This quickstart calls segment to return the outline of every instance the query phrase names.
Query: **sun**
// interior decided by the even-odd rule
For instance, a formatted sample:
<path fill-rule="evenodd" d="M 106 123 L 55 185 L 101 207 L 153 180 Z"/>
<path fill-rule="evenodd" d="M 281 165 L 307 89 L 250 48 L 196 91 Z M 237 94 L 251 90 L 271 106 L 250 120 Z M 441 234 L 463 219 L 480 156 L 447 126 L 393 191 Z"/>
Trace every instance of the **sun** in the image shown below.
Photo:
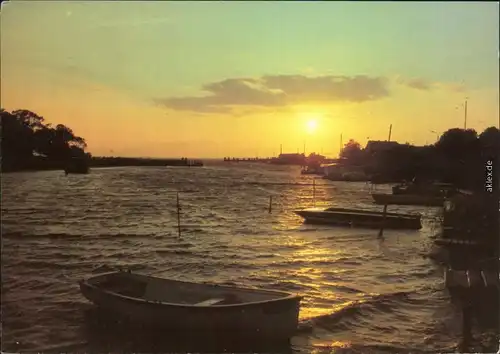
<path fill-rule="evenodd" d="M 315 132 L 317 129 L 318 124 L 316 119 L 311 119 L 307 121 L 306 126 L 307 132 L 311 134 Z"/>

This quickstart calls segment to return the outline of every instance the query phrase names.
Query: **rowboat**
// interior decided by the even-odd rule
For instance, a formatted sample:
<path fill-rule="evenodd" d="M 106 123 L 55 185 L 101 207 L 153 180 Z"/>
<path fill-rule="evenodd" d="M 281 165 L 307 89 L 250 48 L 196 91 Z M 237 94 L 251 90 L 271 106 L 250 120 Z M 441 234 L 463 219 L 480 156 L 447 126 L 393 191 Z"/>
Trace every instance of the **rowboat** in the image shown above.
<path fill-rule="evenodd" d="M 384 228 L 391 229 L 412 229 L 417 230 L 421 228 L 421 215 L 417 214 L 385 213 L 385 219 L 384 212 L 354 209 L 338 208 L 331 207 L 329 208 L 311 208 L 295 211 L 296 214 L 304 218 L 305 222 L 317 224 L 326 224 L 342 226 L 346 226 L 368 228 L 380 228 L 383 222 Z"/>
<path fill-rule="evenodd" d="M 95 276 L 79 282 L 81 292 L 85 298 L 99 307 L 120 317 L 131 321 L 173 330 L 208 332 L 215 331 L 225 331 L 229 333 L 243 333 L 270 338 L 288 339 L 297 331 L 301 296 L 284 292 L 178 281 L 123 271 L 119 271 Z"/>
<path fill-rule="evenodd" d="M 376 204 L 385 205 L 407 205 L 430 206 L 443 206 L 446 198 L 442 196 L 431 196 L 419 194 L 387 194 L 373 193 L 372 196 Z"/>

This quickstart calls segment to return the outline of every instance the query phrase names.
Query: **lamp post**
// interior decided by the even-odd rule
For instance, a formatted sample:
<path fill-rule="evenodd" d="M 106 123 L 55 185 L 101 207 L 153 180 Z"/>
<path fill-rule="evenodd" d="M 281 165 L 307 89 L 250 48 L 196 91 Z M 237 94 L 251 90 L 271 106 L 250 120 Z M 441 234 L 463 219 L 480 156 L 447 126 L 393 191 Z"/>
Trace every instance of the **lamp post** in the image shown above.
<path fill-rule="evenodd" d="M 467 125 L 468 107 L 468 97 L 466 97 L 464 103 L 460 105 L 455 107 L 457 110 L 462 107 L 464 108 L 464 128 L 462 129 L 466 130 L 467 129 Z"/>

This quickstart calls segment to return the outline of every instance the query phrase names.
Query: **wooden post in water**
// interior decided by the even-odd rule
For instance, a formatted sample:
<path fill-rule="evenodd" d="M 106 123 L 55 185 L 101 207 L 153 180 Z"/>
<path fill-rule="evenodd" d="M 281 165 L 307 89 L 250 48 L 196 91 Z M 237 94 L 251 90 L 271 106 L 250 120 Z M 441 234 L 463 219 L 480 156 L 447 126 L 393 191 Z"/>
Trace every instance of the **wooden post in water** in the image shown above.
<path fill-rule="evenodd" d="M 177 212 L 178 230 L 178 237 L 181 238 L 181 231 L 180 216 L 180 212 L 181 208 L 180 207 L 179 192 L 177 192 Z"/>
<path fill-rule="evenodd" d="M 315 178 L 313 178 L 313 208 L 315 205 Z"/>
<path fill-rule="evenodd" d="M 462 335 L 461 352 L 468 352 L 472 339 L 472 308 L 467 295 L 466 299 L 463 299 L 462 308 Z"/>
<path fill-rule="evenodd" d="M 272 212 L 272 194 L 269 198 L 269 214 L 273 213 Z"/>
<path fill-rule="evenodd" d="M 386 204 L 385 203 L 383 213 L 383 217 L 380 230 L 379 231 L 378 237 L 381 238 L 383 237 L 383 233 L 386 219 L 387 208 L 389 206 Z"/>
<path fill-rule="evenodd" d="M 468 129 L 467 128 L 467 99 L 465 100 L 464 109 L 464 130 Z"/>

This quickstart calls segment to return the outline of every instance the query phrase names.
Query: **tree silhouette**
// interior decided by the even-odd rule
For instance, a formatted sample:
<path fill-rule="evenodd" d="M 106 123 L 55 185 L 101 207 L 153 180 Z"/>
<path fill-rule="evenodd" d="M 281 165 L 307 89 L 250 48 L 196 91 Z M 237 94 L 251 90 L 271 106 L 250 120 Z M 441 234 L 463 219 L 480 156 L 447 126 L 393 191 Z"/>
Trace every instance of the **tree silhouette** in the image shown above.
<path fill-rule="evenodd" d="M 434 180 L 451 183 L 464 188 L 478 189 L 484 189 L 484 165 L 486 159 L 496 159 L 500 164 L 500 131 L 494 127 L 486 128 L 479 136 L 474 129 L 465 130 L 456 128 L 446 131 L 434 145 L 422 146 L 415 146 L 408 144 L 398 144 L 378 153 L 367 156 L 359 144 L 353 140 L 349 141 L 341 152 L 341 156 L 354 163 L 365 161 L 369 167 L 365 171 L 381 180 L 389 180 L 395 182 L 403 180 L 421 179 Z"/>
<path fill-rule="evenodd" d="M 50 124 L 46 124 L 44 118 L 33 112 L 25 109 L 16 110 L 9 112 L 0 108 L 1 123 L 2 125 L 1 135 L 2 161 L 2 171 L 8 171 L 35 168 L 63 168 L 70 158 L 87 158 L 91 155 L 85 153 L 85 149 L 87 145 L 84 139 L 78 136 L 67 126 L 59 124 L 54 128 Z"/>
<path fill-rule="evenodd" d="M 492 155 L 496 155 L 500 153 L 500 130 L 495 127 L 489 127 L 482 132 L 479 136 L 479 144 L 481 149 L 486 153 Z"/>
<path fill-rule="evenodd" d="M 340 153 L 340 157 L 344 159 L 346 159 L 355 164 L 360 164 L 364 162 L 364 152 L 359 142 L 356 141 L 352 139 L 350 139 L 344 146 Z"/>
<path fill-rule="evenodd" d="M 452 160 L 465 160 L 470 156 L 475 154 L 480 149 L 477 132 L 472 129 L 465 130 L 457 128 L 454 128 L 444 132 L 435 145 L 438 151 L 443 153 Z"/>

